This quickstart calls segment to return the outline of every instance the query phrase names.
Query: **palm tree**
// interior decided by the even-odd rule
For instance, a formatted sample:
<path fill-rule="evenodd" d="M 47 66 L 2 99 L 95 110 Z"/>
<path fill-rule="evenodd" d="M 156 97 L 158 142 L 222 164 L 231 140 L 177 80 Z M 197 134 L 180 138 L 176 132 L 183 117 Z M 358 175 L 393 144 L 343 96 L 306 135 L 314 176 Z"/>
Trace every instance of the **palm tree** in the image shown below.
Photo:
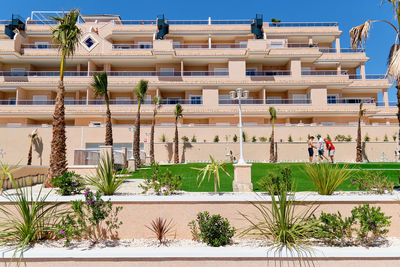
<path fill-rule="evenodd" d="M 178 122 L 179 118 L 183 117 L 183 109 L 181 105 L 181 104 L 177 103 L 174 111 L 175 117 L 175 131 L 174 146 L 175 144 L 174 153 L 174 163 L 177 164 L 179 163 L 179 149 L 178 147 L 179 143 L 178 126 Z"/>
<path fill-rule="evenodd" d="M 387 75 L 396 83 L 397 95 L 397 116 L 399 128 L 399 137 L 400 135 L 400 43 L 399 45 L 400 37 L 400 2 L 397 0 L 382 0 L 382 3 L 387 2 L 391 3 L 395 14 L 394 18 L 398 25 L 395 26 L 394 24 L 386 20 L 368 20 L 363 24 L 352 28 L 349 33 L 350 35 L 352 48 L 355 49 L 358 47 L 363 47 L 367 38 L 368 38 L 371 24 L 377 22 L 381 22 L 385 23 L 391 27 L 395 32 L 395 38 L 392 38 L 395 40 L 391 47 L 388 57 L 388 62 Z M 386 39 L 382 39 L 382 43 L 386 45 L 387 41 Z M 398 141 L 400 145 L 400 137 Z M 399 160 L 400 158 L 400 152 L 399 154 Z"/>
<path fill-rule="evenodd" d="M 151 130 L 150 139 L 150 160 L 152 164 L 155 163 L 154 148 L 154 140 L 155 124 L 155 120 L 158 110 L 161 106 L 162 99 L 159 97 L 155 96 L 153 100 L 154 107 L 153 110 L 153 114 Z"/>
<path fill-rule="evenodd" d="M 97 73 L 92 76 L 94 80 L 91 84 L 91 85 L 96 96 L 103 96 L 106 104 L 106 123 L 105 144 L 107 146 L 112 146 L 113 144 L 112 124 L 111 119 L 111 115 L 109 99 L 108 88 L 108 84 L 107 73 L 103 72 L 105 73 Z"/>
<path fill-rule="evenodd" d="M 271 125 L 272 129 L 271 133 L 270 150 L 270 160 L 268 160 L 272 163 L 276 163 L 275 150 L 274 144 L 275 146 L 274 137 L 274 126 L 276 118 L 276 112 L 275 108 L 271 106 L 269 109 Z"/>
<path fill-rule="evenodd" d="M 198 184 L 199 188 L 207 175 L 208 177 L 208 181 L 209 181 L 212 174 L 213 174 L 214 178 L 214 192 L 217 193 L 217 186 L 220 187 L 220 176 L 219 171 L 222 170 L 229 178 L 230 176 L 226 169 L 226 163 L 222 161 L 216 161 L 210 154 L 210 159 L 211 163 L 206 165 L 204 168 L 191 168 L 196 170 L 200 171 L 197 177 L 197 181 L 199 181 L 199 186 Z"/>
<path fill-rule="evenodd" d="M 58 23 L 56 27 L 52 29 L 52 38 L 55 43 L 59 45 L 59 51 L 61 51 L 60 74 L 60 81 L 59 81 L 53 118 L 52 139 L 51 145 L 50 164 L 48 179 L 46 182 L 46 186 L 50 186 L 51 178 L 61 175 L 67 170 L 66 149 L 65 118 L 65 113 L 64 100 L 65 90 L 63 81 L 64 79 L 64 70 L 66 58 L 73 56 L 78 44 L 81 31 L 77 25 L 80 13 L 78 9 L 73 9 L 68 13 L 63 15 L 63 17 L 52 17 L 50 18 Z"/>
<path fill-rule="evenodd" d="M 140 153 L 140 111 L 141 105 L 144 100 L 148 87 L 148 81 L 142 80 L 140 80 L 136 89 L 135 93 L 137 98 L 138 103 L 137 116 L 136 114 L 135 128 L 134 139 L 133 156 L 134 154 L 136 168 L 140 168 L 141 166 Z"/>
<path fill-rule="evenodd" d="M 34 141 L 38 138 L 37 129 L 36 129 L 30 134 L 29 135 L 30 141 L 30 145 L 28 155 L 27 165 L 31 165 L 32 163 L 32 149 Z"/>
<path fill-rule="evenodd" d="M 362 162 L 362 156 L 361 135 L 361 120 L 364 115 L 365 115 L 366 109 L 363 109 L 363 101 L 361 101 L 359 106 L 358 119 L 358 127 L 357 136 L 356 155 L 356 162 Z"/>

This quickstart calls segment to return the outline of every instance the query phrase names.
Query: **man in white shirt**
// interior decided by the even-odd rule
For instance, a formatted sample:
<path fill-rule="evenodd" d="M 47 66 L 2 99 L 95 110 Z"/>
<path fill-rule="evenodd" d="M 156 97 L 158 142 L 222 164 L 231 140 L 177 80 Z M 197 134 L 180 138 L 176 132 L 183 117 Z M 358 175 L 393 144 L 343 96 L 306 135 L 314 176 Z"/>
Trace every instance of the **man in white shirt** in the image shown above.
<path fill-rule="evenodd" d="M 317 148 L 318 162 L 322 161 L 325 158 L 327 161 L 328 159 L 324 154 L 324 147 L 325 143 L 323 139 L 320 134 L 317 134 L 316 136 L 318 140 L 317 143 Z"/>

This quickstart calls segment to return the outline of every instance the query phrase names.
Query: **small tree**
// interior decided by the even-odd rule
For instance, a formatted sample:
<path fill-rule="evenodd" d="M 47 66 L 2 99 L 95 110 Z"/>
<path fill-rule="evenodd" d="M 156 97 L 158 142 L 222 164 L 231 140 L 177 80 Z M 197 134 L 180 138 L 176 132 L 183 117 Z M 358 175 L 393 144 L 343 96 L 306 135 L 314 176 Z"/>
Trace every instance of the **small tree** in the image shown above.
<path fill-rule="evenodd" d="M 291 135 L 289 135 L 288 138 L 288 142 L 293 142 L 293 139 Z"/>
<path fill-rule="evenodd" d="M 210 159 L 211 163 L 206 165 L 204 168 L 192 168 L 200 171 L 199 175 L 197 177 L 197 181 L 199 181 L 199 187 L 204 180 L 207 175 L 208 177 L 208 181 L 209 181 L 212 174 L 214 177 L 214 192 L 217 193 L 217 186 L 220 187 L 220 176 L 219 171 L 221 170 L 227 175 L 230 177 L 229 173 L 226 170 L 226 164 L 222 161 L 216 161 L 210 154 Z"/>
<path fill-rule="evenodd" d="M 178 147 L 179 143 L 178 124 L 179 118 L 183 117 L 183 110 L 182 106 L 178 103 L 179 104 L 176 104 L 174 112 L 175 118 L 175 135 L 174 142 L 175 146 L 174 153 L 174 163 L 177 164 L 179 163 L 179 149 Z"/>
<path fill-rule="evenodd" d="M 214 142 L 216 143 L 220 142 L 218 141 L 220 140 L 218 135 L 217 134 L 214 138 Z"/>
<path fill-rule="evenodd" d="M 236 134 L 233 136 L 233 142 L 237 142 L 238 140 L 238 138 Z"/>

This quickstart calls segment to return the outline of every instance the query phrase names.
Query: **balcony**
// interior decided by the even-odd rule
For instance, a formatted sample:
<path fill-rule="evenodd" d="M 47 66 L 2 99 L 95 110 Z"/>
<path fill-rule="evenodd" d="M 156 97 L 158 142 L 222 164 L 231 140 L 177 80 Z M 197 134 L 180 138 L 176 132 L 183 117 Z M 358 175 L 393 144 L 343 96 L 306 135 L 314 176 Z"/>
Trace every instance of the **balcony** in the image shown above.
<path fill-rule="evenodd" d="M 365 49 L 363 48 L 351 49 L 353 48 L 341 48 L 340 51 L 340 53 L 365 53 Z M 337 51 L 337 49 L 335 48 L 324 47 L 320 47 L 319 50 L 320 52 L 325 53 L 336 53 Z"/>
<path fill-rule="evenodd" d="M 267 71 L 246 71 L 246 76 L 264 77 L 277 76 L 289 76 L 291 75 L 291 71 L 289 70 L 269 70 Z"/>
<path fill-rule="evenodd" d="M 337 70 L 302 70 L 301 73 L 302 76 L 343 76 L 348 75 L 347 71 L 342 71 L 341 70 L 340 75 Z"/>
<path fill-rule="evenodd" d="M 116 76 L 121 77 L 126 77 L 124 76 L 133 77 L 177 77 L 188 76 L 192 77 L 211 76 L 228 76 L 230 72 L 224 72 L 220 71 L 216 72 L 212 71 L 175 71 L 171 72 L 161 71 L 108 71 L 107 74 L 112 77 Z M 55 77 L 60 75 L 60 71 L 0 71 L 0 76 L 7 77 L 16 77 L 14 78 L 23 77 Z M 99 72 L 76 71 L 65 71 L 63 76 L 74 77 L 81 77 L 90 76 Z"/>
<path fill-rule="evenodd" d="M 365 79 L 371 79 L 378 80 L 387 79 L 387 76 L 384 74 L 366 74 L 365 77 Z M 359 74 L 349 74 L 349 79 L 355 80 L 359 80 L 363 79 L 361 75 Z"/>
<path fill-rule="evenodd" d="M 21 47 L 23 49 L 58 49 L 59 47 L 59 45 L 55 44 L 41 43 L 43 44 L 37 43 L 39 44 L 22 44 Z"/>
<path fill-rule="evenodd" d="M 246 99 L 241 101 L 242 106 L 243 105 L 265 105 L 263 104 L 270 105 L 304 105 L 311 104 L 311 99 L 259 99 Z M 236 105 L 238 104 L 238 100 L 234 100 L 222 98 L 219 99 L 219 104 L 222 105 Z"/>
<path fill-rule="evenodd" d="M 339 98 L 335 97 L 331 98 L 328 97 L 327 102 L 329 104 L 360 104 L 362 100 L 365 104 L 375 104 L 375 102 L 376 102 L 374 98 Z"/>
<path fill-rule="evenodd" d="M 113 44 L 112 47 L 113 50 L 118 50 L 135 49 L 153 49 L 153 45 L 151 44 Z"/>
<path fill-rule="evenodd" d="M 191 43 L 187 44 L 175 44 L 173 45 L 174 49 L 246 49 L 247 47 L 247 45 L 246 44 L 234 43 L 210 43 L 212 44 L 204 43 Z"/>
<path fill-rule="evenodd" d="M 335 22 L 277 22 L 271 22 L 267 24 L 270 27 L 337 27 L 339 23 Z"/>

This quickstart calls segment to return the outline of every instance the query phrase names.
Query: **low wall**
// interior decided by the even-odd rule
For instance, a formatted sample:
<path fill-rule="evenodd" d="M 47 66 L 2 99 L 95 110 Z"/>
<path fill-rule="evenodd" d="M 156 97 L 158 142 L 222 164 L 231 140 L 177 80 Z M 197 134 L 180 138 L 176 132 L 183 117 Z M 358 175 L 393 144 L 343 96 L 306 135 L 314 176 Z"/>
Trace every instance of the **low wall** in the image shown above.
<path fill-rule="evenodd" d="M 14 178 L 19 186 L 29 186 L 42 183 L 47 179 L 48 166 L 39 166 L 23 165 L 11 167 L 11 171 Z M 7 189 L 14 188 L 14 183 L 7 178 L 9 177 L 0 177 L 3 181 L 2 188 Z"/>

